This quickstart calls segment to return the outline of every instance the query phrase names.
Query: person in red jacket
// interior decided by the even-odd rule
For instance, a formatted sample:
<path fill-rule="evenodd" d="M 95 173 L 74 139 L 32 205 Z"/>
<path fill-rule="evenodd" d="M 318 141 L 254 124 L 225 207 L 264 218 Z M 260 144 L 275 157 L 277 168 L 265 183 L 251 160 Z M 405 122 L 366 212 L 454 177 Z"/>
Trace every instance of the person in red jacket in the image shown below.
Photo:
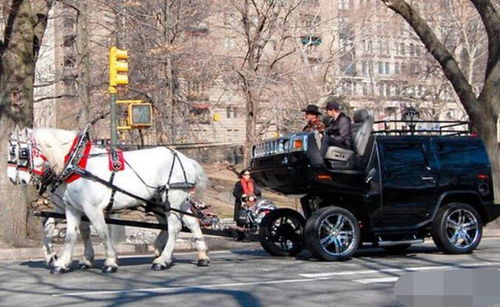
<path fill-rule="evenodd" d="M 261 196 L 261 191 L 252 178 L 248 169 L 245 169 L 240 172 L 240 178 L 235 184 L 233 191 L 233 196 L 235 197 L 234 214 L 234 219 L 236 222 L 237 226 L 242 226 L 239 220 L 239 214 L 241 207 L 243 201 L 251 201 L 255 202 L 257 198 Z M 238 240 L 242 240 L 243 238 L 242 234 L 238 233 Z"/>

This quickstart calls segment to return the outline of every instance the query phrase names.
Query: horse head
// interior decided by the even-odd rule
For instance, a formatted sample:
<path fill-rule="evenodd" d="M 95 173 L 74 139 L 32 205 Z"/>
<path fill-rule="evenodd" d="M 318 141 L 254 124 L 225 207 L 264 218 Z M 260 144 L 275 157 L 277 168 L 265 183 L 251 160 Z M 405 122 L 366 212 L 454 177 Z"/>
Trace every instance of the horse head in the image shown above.
<path fill-rule="evenodd" d="M 16 132 L 16 138 L 11 137 L 10 141 L 9 158 L 10 161 L 8 173 L 10 173 L 9 177 L 14 184 L 25 184 L 36 183 L 40 181 L 42 177 L 47 171 L 49 167 L 47 160 L 38 148 L 37 144 L 33 137 L 33 129 L 25 128 L 23 130 Z M 15 170 L 13 167 L 15 162 Z"/>

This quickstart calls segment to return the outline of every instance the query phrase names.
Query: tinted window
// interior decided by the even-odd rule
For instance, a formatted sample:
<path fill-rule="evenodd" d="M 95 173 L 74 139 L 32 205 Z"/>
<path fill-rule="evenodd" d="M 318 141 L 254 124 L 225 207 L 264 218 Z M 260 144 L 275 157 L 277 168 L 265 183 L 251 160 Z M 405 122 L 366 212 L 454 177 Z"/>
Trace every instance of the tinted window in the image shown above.
<path fill-rule="evenodd" d="M 422 143 L 395 143 L 393 144 L 384 144 L 383 149 L 383 161 L 384 169 L 388 171 L 404 170 L 408 170 L 423 169 L 427 165 L 423 150 Z"/>
<path fill-rule="evenodd" d="M 478 141 L 474 142 L 453 142 L 442 141 L 436 143 L 436 151 L 442 168 L 472 167 L 488 165 L 488 158 L 485 150 L 481 142 Z"/>

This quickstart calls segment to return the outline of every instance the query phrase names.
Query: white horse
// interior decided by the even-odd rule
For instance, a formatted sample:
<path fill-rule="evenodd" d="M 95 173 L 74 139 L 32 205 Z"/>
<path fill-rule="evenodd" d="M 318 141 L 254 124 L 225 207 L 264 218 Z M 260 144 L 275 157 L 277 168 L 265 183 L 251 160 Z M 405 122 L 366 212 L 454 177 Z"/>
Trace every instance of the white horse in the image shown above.
<path fill-rule="evenodd" d="M 164 147 L 124 152 L 124 157 L 127 164 L 124 170 L 116 172 L 113 184 L 126 191 L 147 200 L 159 197 L 164 203 L 168 198 L 171 208 L 187 212 L 191 209 L 188 200 L 191 191 L 182 188 L 168 189 L 168 196 L 165 191 L 158 193 L 161 186 L 167 186 L 177 183 L 193 183 L 195 187 L 195 197 L 201 198 L 206 188 L 207 181 L 204 171 L 197 162 L 186 157 L 180 153 Z M 112 194 L 111 189 L 107 186 L 87 178 L 80 178 L 70 183 L 63 183 L 59 188 L 62 193 L 61 198 L 66 205 L 65 209 L 67 224 L 66 243 L 61 257 L 54 262 L 54 266 L 51 272 L 58 274 L 66 271 L 71 261 L 73 248 L 82 214 L 87 216 L 104 242 L 106 253 L 104 272 L 115 272 L 118 266 L 116 256 L 104 219 L 104 211 L 107 207 Z M 152 269 L 161 270 L 169 267 L 172 262 L 172 255 L 176 238 L 182 226 L 182 221 L 190 229 L 195 238 L 195 245 L 198 251 L 198 265 L 205 266 L 209 263 L 206 246 L 197 219 L 188 215 L 168 211 L 163 218 L 168 223 L 168 236 L 165 248 L 161 252 L 163 239 L 167 233 L 163 232 L 158 238 L 155 253 L 158 257 L 154 259 Z M 45 156 L 47 161 L 56 174 L 61 174 L 65 167 L 64 157 L 70 152 L 73 142 L 78 135 L 76 131 L 71 131 L 55 129 L 34 129 L 29 136 L 28 143 L 39 152 Z M 106 181 L 110 180 L 111 172 L 108 167 L 108 158 L 106 150 L 92 146 L 89 153 L 89 158 L 85 169 L 94 175 Z M 117 191 L 114 200 L 112 210 L 118 210 L 139 205 L 140 201 Z"/>
<path fill-rule="evenodd" d="M 39 188 L 42 180 L 41 176 L 48 170 L 50 171 L 50 166 L 45 158 L 39 154 L 33 152 L 27 142 L 28 137 L 33 131 L 27 128 L 19 132 L 16 126 L 15 131 L 10 134 L 8 155 L 7 174 L 13 184 L 33 184 Z M 52 266 L 57 257 L 53 243 L 53 239 L 57 223 L 61 222 L 61 219 L 49 217 L 43 221 L 43 246 L 45 261 L 48 266 Z M 89 222 L 80 221 L 80 234 L 84 243 L 84 254 L 78 265 L 80 270 L 86 270 L 92 267 L 95 253 L 91 242 Z M 64 214 L 65 210 L 65 204 L 62 198 L 65 189 L 65 185 L 60 185 L 54 192 L 50 194 L 50 201 L 55 205 L 54 212 Z M 154 251 L 155 257 L 159 256 L 164 248 L 166 243 L 167 235 L 166 231 L 162 230 L 154 243 Z M 157 219 L 161 222 L 165 222 L 165 218 L 157 215 Z M 22 152 L 25 157 L 20 157 Z M 22 132 L 22 136 L 18 135 Z"/>
<path fill-rule="evenodd" d="M 20 132 L 17 127 L 10 135 L 9 142 L 8 154 L 7 175 L 13 184 L 31 184 L 35 185 L 39 184 L 41 179 L 38 175 L 42 174 L 50 167 L 45 159 L 39 155 L 33 156 L 28 144 L 25 140 L 27 139 L 27 133 L 31 133 L 31 129 L 25 129 Z M 56 225 L 60 219 L 48 218 L 43 221 L 43 247 L 46 265 L 51 266 L 57 257 L 53 244 L 53 236 Z M 92 267 L 92 263 L 94 256 L 94 252 L 90 237 L 90 230 L 88 221 L 80 223 L 80 232 L 84 245 L 84 256 L 79 265 L 80 269 L 86 269 Z M 55 205 L 54 210 L 57 213 L 64 213 L 64 203 L 59 195 L 64 193 L 64 186 L 60 186 L 55 192 L 50 195 L 51 202 Z M 22 137 L 18 133 L 23 133 Z"/>

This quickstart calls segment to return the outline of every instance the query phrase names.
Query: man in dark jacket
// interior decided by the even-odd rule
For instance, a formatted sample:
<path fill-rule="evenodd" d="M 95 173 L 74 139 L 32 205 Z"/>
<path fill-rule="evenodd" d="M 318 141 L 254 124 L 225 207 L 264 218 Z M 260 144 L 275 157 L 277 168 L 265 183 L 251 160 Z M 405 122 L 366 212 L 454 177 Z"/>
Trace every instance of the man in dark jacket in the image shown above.
<path fill-rule="evenodd" d="M 315 105 L 308 105 L 305 109 L 301 110 L 306 113 L 305 114 L 304 116 L 307 121 L 307 125 L 303 128 L 303 131 L 308 132 L 318 131 L 321 135 L 322 135 L 325 129 L 325 125 L 324 124 L 320 118 L 321 112 L 319 112 L 319 108 Z"/>
<path fill-rule="evenodd" d="M 325 129 L 324 136 L 322 140 L 321 153 L 324 158 L 326 153 L 329 146 L 336 146 L 341 147 L 345 149 L 352 149 L 352 131 L 351 122 L 350 118 L 345 115 L 340 109 L 340 104 L 335 101 L 329 101 L 326 106 L 326 111 L 328 116 L 332 118 L 332 124 Z"/>

